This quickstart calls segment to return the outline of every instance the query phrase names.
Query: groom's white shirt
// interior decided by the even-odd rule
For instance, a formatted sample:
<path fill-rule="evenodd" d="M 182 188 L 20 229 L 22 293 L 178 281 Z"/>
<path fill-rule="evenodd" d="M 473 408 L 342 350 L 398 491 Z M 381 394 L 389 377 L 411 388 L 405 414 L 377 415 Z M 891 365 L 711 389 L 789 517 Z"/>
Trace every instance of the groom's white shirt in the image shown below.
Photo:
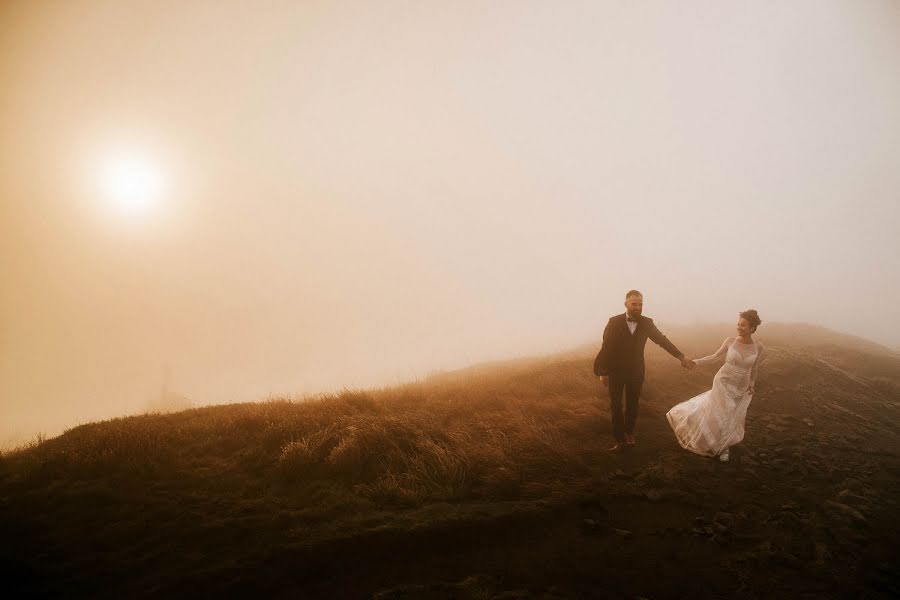
<path fill-rule="evenodd" d="M 628 318 L 628 314 L 626 311 L 626 323 L 632 335 L 635 331 L 637 326 L 637 321 L 629 321 Z"/>

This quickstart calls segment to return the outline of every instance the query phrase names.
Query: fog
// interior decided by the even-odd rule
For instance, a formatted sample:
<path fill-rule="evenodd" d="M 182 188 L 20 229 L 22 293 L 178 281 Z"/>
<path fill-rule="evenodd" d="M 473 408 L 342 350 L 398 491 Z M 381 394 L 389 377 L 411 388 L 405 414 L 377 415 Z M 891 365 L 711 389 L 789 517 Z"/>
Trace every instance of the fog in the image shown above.
<path fill-rule="evenodd" d="M 480 361 L 551 352 L 597 341 L 609 316 L 622 312 L 623 292 L 635 287 L 645 293 L 644 312 L 659 324 L 732 323 L 739 311 L 754 306 L 765 321 L 815 323 L 900 348 L 900 244 L 896 233 L 900 201 L 900 4 L 892 1 L 704 2 L 189 2 L 72 0 L 58 3 L 5 0 L 0 7 L 0 438 L 6 445 L 94 420 L 144 412 L 167 388 L 199 405 L 301 395 L 349 387 L 395 384 Z M 112 160 L 142 160 L 156 178 L 139 205 L 123 206 L 104 186 Z"/>

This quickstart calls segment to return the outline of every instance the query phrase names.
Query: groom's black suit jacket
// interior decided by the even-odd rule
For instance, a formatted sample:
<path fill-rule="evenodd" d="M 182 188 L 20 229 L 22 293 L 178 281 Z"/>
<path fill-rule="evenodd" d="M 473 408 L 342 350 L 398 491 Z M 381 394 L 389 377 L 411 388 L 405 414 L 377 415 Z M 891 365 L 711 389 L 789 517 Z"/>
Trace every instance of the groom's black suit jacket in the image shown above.
<path fill-rule="evenodd" d="M 604 331 L 602 347 L 594 361 L 594 373 L 598 376 L 611 375 L 636 380 L 643 380 L 645 371 L 644 356 L 644 348 L 648 338 L 663 348 L 673 356 L 680 359 L 684 356 L 658 329 L 650 318 L 642 316 L 638 317 L 638 323 L 634 333 L 632 334 L 626 321 L 626 313 L 610 318 Z"/>

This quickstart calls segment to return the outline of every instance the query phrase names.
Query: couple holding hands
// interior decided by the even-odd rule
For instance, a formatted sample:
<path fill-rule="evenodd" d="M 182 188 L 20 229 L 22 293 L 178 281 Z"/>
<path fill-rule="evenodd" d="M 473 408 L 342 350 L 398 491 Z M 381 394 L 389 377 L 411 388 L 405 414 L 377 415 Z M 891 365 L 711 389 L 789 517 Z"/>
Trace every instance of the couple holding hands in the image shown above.
<path fill-rule="evenodd" d="M 706 456 L 718 456 L 723 463 L 729 459 L 729 448 L 743 440 L 746 413 L 754 391 L 758 362 L 764 346 L 751 337 L 761 322 L 756 310 L 751 309 L 740 313 L 736 326 L 737 336 L 726 338 L 715 354 L 690 360 L 662 334 L 650 318 L 642 316 L 643 296 L 638 290 L 630 290 L 625 297 L 626 313 L 610 318 L 603 334 L 602 346 L 594 362 L 594 372 L 609 391 L 611 405 L 612 427 L 615 443 L 609 450 L 618 451 L 635 445 L 634 431 L 637 417 L 639 399 L 644 378 L 644 348 L 648 338 L 679 360 L 684 368 L 691 369 L 723 359 L 726 361 L 716 374 L 711 389 L 676 405 L 665 415 L 680 445 L 687 450 Z"/>

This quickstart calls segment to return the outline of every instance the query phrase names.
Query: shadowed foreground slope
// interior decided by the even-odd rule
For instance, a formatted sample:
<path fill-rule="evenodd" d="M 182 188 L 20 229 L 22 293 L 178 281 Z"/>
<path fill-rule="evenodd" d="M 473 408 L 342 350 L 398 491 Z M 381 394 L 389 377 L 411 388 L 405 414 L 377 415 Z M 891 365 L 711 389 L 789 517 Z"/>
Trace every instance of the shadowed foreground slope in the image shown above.
<path fill-rule="evenodd" d="M 760 336 L 769 349 L 749 411 L 746 439 L 724 464 L 679 449 L 663 416 L 670 406 L 709 388 L 716 366 L 688 372 L 655 347 L 648 348 L 648 373 L 637 430 L 638 446 L 625 454 L 611 455 L 608 401 L 590 370 L 595 346 L 551 357 L 497 363 L 433 376 L 417 384 L 289 402 L 281 401 L 201 408 L 174 414 L 133 417 L 81 426 L 0 458 L 0 533 L 7 586 L 20 596 L 86 595 L 103 597 L 211 594 L 289 597 L 470 598 L 862 597 L 887 598 L 900 594 L 900 574 L 893 556 L 900 524 L 900 356 L 874 344 L 808 326 L 773 326 Z M 667 333 L 691 356 L 713 352 L 730 327 Z"/>

